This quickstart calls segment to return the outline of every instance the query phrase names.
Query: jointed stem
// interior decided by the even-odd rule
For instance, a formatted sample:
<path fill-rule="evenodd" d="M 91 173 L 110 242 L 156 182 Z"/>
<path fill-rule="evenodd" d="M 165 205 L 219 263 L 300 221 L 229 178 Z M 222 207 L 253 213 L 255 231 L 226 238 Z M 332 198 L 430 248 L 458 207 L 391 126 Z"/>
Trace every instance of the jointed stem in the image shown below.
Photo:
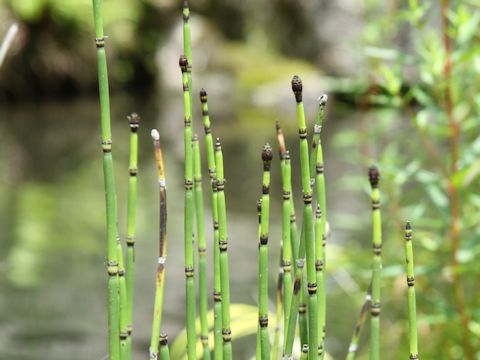
<path fill-rule="evenodd" d="M 206 89 L 200 90 L 200 97 L 202 108 L 202 114 L 205 133 L 205 144 L 207 155 L 208 172 L 211 184 L 211 199 L 213 226 L 214 272 L 214 289 L 213 293 L 214 305 L 214 360 L 221 360 L 223 355 L 222 344 L 222 316 L 221 293 L 220 263 L 218 209 L 217 202 L 217 190 L 216 169 L 214 148 L 209 115 Z"/>
<path fill-rule="evenodd" d="M 119 343 L 119 295 L 118 261 L 117 246 L 116 203 L 115 184 L 112 154 L 112 144 L 110 120 L 110 110 L 108 77 L 108 73 L 105 49 L 105 39 L 103 27 L 102 6 L 102 0 L 93 0 L 93 8 L 94 16 L 97 53 L 98 74 L 101 117 L 101 125 L 104 179 L 106 208 L 107 240 L 108 249 L 107 256 L 107 272 L 109 276 L 108 283 L 108 316 L 109 338 L 109 360 L 118 360 L 120 348 Z"/>
<path fill-rule="evenodd" d="M 158 346 L 160 337 L 164 296 L 165 272 L 165 266 L 167 253 L 166 249 L 167 241 L 167 203 L 166 182 L 162 152 L 160 144 L 160 138 L 157 130 L 153 129 L 151 133 L 153 140 L 158 176 L 160 203 L 160 208 L 159 215 L 160 221 L 159 225 L 160 229 L 159 234 L 159 252 L 156 276 L 156 286 L 154 308 L 150 347 L 150 359 L 157 359 L 159 350 Z"/>
<path fill-rule="evenodd" d="M 208 308 L 208 293 L 207 274 L 206 251 L 203 210 L 203 194 L 202 187 L 201 162 L 199 144 L 197 135 L 194 135 L 193 140 L 194 172 L 194 181 L 195 203 L 197 226 L 198 246 L 199 268 L 199 305 L 201 332 L 201 340 L 203 348 L 203 359 L 208 360 L 211 358 L 210 357 L 207 316 Z"/>
<path fill-rule="evenodd" d="M 160 334 L 159 342 L 160 354 L 160 359 L 163 360 L 169 360 L 170 358 L 169 350 L 168 345 L 168 337 L 166 334 L 162 333 L 163 334 Z"/>
<path fill-rule="evenodd" d="M 409 328 L 409 347 L 410 355 L 409 359 L 419 359 L 418 352 L 417 324 L 416 319 L 416 298 L 415 293 L 414 260 L 413 255 L 412 232 L 411 225 L 407 221 L 405 229 L 405 246 L 406 260 L 407 274 L 408 296 L 408 306 Z"/>
<path fill-rule="evenodd" d="M 221 285 L 222 303 L 222 321 L 223 351 L 223 359 L 228 360 L 232 359 L 231 333 L 230 322 L 230 291 L 229 274 L 228 245 L 226 210 L 225 194 L 224 191 L 225 181 L 223 163 L 223 155 L 219 138 L 217 138 L 215 146 L 215 160 L 217 172 L 217 195 L 219 226 L 219 238 L 220 260 Z"/>
<path fill-rule="evenodd" d="M 380 299 L 381 289 L 381 272 L 382 230 L 380 204 L 380 198 L 378 186 L 380 175 L 378 169 L 373 165 L 369 170 L 369 180 L 372 188 L 371 193 L 372 209 L 373 247 L 372 281 L 372 292 L 371 315 L 370 352 L 370 360 L 380 360 L 380 315 L 381 303 Z"/>
<path fill-rule="evenodd" d="M 188 359 L 192 360 L 196 358 L 196 333 L 195 324 L 196 314 L 194 268 L 193 233 L 194 211 L 193 182 L 193 166 L 192 133 L 191 101 L 189 89 L 189 80 L 187 70 L 188 66 L 188 62 L 185 56 L 181 56 L 179 62 L 182 72 L 183 89 L 184 99 L 184 111 L 185 115 L 184 122 L 184 140 L 185 162 L 185 187 L 184 220 L 184 240 L 185 262 L 186 292 L 187 335 L 187 347 Z"/>
<path fill-rule="evenodd" d="M 370 283 L 365 299 L 364 303 L 361 309 L 351 340 L 348 350 L 348 352 L 346 360 L 355 360 L 358 348 L 358 346 L 362 330 L 366 319 L 367 313 L 370 308 L 371 302 L 372 287 L 371 283 Z"/>
<path fill-rule="evenodd" d="M 137 114 L 133 113 L 128 117 L 131 132 L 130 137 L 129 177 L 128 190 L 127 217 L 127 237 L 126 242 L 127 246 L 126 261 L 126 273 L 127 303 L 127 352 L 131 358 L 131 354 L 133 323 L 133 307 L 135 271 L 135 247 L 136 225 L 137 181 L 137 175 L 138 171 L 137 167 L 138 157 L 138 131 L 140 118 Z"/>

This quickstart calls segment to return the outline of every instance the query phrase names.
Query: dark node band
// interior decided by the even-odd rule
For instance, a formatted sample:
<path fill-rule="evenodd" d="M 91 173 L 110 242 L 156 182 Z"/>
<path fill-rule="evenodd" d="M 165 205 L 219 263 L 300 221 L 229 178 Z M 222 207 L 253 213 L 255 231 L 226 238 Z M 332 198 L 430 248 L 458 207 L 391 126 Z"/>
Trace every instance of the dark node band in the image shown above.
<path fill-rule="evenodd" d="M 219 228 L 219 222 L 217 221 L 213 221 L 213 226 L 214 230 L 218 230 Z"/>
<path fill-rule="evenodd" d="M 198 253 L 200 254 L 204 254 L 208 251 L 206 250 L 208 249 L 204 248 L 199 247 L 198 249 Z"/>
<path fill-rule="evenodd" d="M 293 223 L 296 221 L 296 215 L 295 214 L 291 214 L 290 217 L 290 222 Z"/>
<path fill-rule="evenodd" d="M 191 266 L 186 266 L 185 269 L 185 275 L 188 279 L 189 278 L 194 276 L 194 268 Z"/>
<path fill-rule="evenodd" d="M 112 150 L 112 140 L 105 140 L 101 142 L 102 147 L 102 151 L 105 153 L 111 152 Z"/>
<path fill-rule="evenodd" d="M 134 246 L 135 244 L 135 237 L 131 236 L 127 236 L 126 242 L 127 246 Z"/>
<path fill-rule="evenodd" d="M 315 210 L 315 215 L 317 219 L 320 219 L 322 215 L 322 213 L 320 205 L 318 204 Z"/>
<path fill-rule="evenodd" d="M 317 350 L 317 354 L 318 356 L 322 356 L 323 354 L 323 346 L 321 345 L 319 345 Z"/>
<path fill-rule="evenodd" d="M 380 316 L 381 307 L 380 303 L 372 303 L 371 306 L 371 316 L 377 317 Z"/>
<path fill-rule="evenodd" d="M 102 36 L 104 37 L 95 38 L 95 44 L 97 48 L 104 48 L 105 44 L 105 41 L 107 37 L 106 36 Z"/>
<path fill-rule="evenodd" d="M 119 269 L 118 271 L 118 275 L 121 277 L 125 276 L 125 270 L 123 269 Z"/>
<path fill-rule="evenodd" d="M 168 345 L 168 335 L 164 333 L 160 334 L 159 342 L 160 346 L 164 346 Z"/>
<path fill-rule="evenodd" d="M 202 109 L 202 116 L 209 116 L 209 111 L 204 109 Z"/>
<path fill-rule="evenodd" d="M 118 274 L 118 264 L 114 265 L 109 265 L 107 268 L 107 272 L 109 276 L 117 276 Z"/>
<path fill-rule="evenodd" d="M 207 101 L 207 96 L 208 96 L 207 92 L 203 87 L 200 91 L 200 99 L 202 103 L 206 103 Z"/>
<path fill-rule="evenodd" d="M 129 175 L 135 177 L 133 176 L 137 176 L 138 170 L 137 168 L 129 168 Z"/>
<path fill-rule="evenodd" d="M 373 251 L 374 255 L 380 256 L 382 251 L 382 244 L 373 244 Z"/>
<path fill-rule="evenodd" d="M 289 200 L 291 196 L 291 192 L 287 191 L 283 191 L 282 196 L 284 201 L 285 200 Z"/>
<path fill-rule="evenodd" d="M 209 337 L 207 336 L 200 336 L 200 338 L 203 345 L 208 344 Z"/>
<path fill-rule="evenodd" d="M 324 165 L 322 164 L 318 164 L 316 167 L 316 173 L 319 174 L 319 175 L 324 173 Z"/>
<path fill-rule="evenodd" d="M 188 64 L 187 57 L 186 59 L 185 55 L 181 55 L 179 61 L 179 65 L 181 69 L 182 73 L 187 72 L 187 68 Z"/>
<path fill-rule="evenodd" d="M 319 260 L 318 259 L 315 263 L 316 272 L 317 271 L 323 271 L 323 261 Z"/>
<path fill-rule="evenodd" d="M 307 138 L 307 129 L 305 128 L 301 129 L 299 129 L 299 136 L 301 140 L 302 140 Z"/>
<path fill-rule="evenodd" d="M 307 309 L 307 306 L 304 304 L 300 304 L 298 308 L 298 313 L 301 314 L 305 314 Z"/>
<path fill-rule="evenodd" d="M 221 302 L 221 293 L 219 292 L 214 291 L 213 294 L 214 303 L 215 302 Z"/>
<path fill-rule="evenodd" d="M 133 331 L 133 329 L 132 325 L 128 325 L 127 330 L 128 337 L 129 336 L 131 336 Z"/>
<path fill-rule="evenodd" d="M 133 113 L 129 115 L 128 114 L 127 118 L 129 122 L 130 127 L 132 131 L 132 132 L 136 132 L 138 130 L 140 122 L 140 118 L 138 114 L 137 113 Z"/>
<path fill-rule="evenodd" d="M 128 335 L 128 333 L 126 332 L 120 332 L 119 335 L 120 340 L 123 341 L 127 339 Z"/>
<path fill-rule="evenodd" d="M 264 328 L 267 327 L 268 327 L 268 316 L 260 316 L 259 319 L 259 323 L 260 327 Z"/>
<path fill-rule="evenodd" d="M 414 276 L 407 276 L 407 283 L 409 287 L 413 287 L 415 284 L 415 280 Z"/>
<path fill-rule="evenodd" d="M 183 19 L 186 23 L 189 19 L 189 13 L 187 14 L 184 13 L 183 15 Z"/>
<path fill-rule="evenodd" d="M 263 166 L 263 170 L 266 172 L 270 171 L 271 165 L 271 163 L 269 162 L 264 162 Z"/>
<path fill-rule="evenodd" d="M 308 353 L 309 349 L 309 345 L 307 344 L 303 344 L 302 347 L 302 353 Z"/>
<path fill-rule="evenodd" d="M 191 126 L 191 118 L 184 118 L 184 126 L 186 127 Z M 188 92 L 188 89 L 187 90 Z"/>
<path fill-rule="evenodd" d="M 224 342 L 230 342 L 231 340 L 231 330 L 229 329 L 223 329 L 222 332 L 222 337 Z"/>
<path fill-rule="evenodd" d="M 225 184 L 224 180 L 217 180 L 217 191 L 224 191 L 224 188 Z"/>
<path fill-rule="evenodd" d="M 185 185 L 184 183 L 185 189 L 186 190 L 192 190 L 193 186 L 193 182 L 189 179 L 187 180 L 185 180 Z"/>
<path fill-rule="evenodd" d="M 263 245 L 267 245 L 268 243 L 268 235 L 263 234 L 261 235 L 260 236 L 260 244 Z"/>
<path fill-rule="evenodd" d="M 409 359 L 412 360 L 418 360 L 418 354 L 410 354 Z"/>
<path fill-rule="evenodd" d="M 262 185 L 262 194 L 267 195 L 269 194 L 269 186 L 267 185 Z"/>
<path fill-rule="evenodd" d="M 283 271 L 284 273 L 289 272 L 291 272 L 291 262 L 289 261 L 282 261 L 282 265 Z"/>
<path fill-rule="evenodd" d="M 317 285 L 316 282 L 311 282 L 313 283 L 308 283 L 307 286 L 308 292 L 310 295 L 315 294 L 316 294 L 317 289 Z"/>
<path fill-rule="evenodd" d="M 412 232 L 411 230 L 407 230 L 405 233 L 405 239 L 406 241 L 410 241 L 412 238 Z"/>
<path fill-rule="evenodd" d="M 382 207 L 381 206 L 380 200 L 376 199 L 377 200 L 372 200 L 372 210 L 378 210 Z"/>
<path fill-rule="evenodd" d="M 221 149 L 221 145 L 220 138 L 217 137 L 216 140 L 215 145 L 215 149 L 216 151 L 220 151 Z"/>
<path fill-rule="evenodd" d="M 304 194 L 303 197 L 304 204 L 311 204 L 312 202 L 312 195 L 310 194 Z"/>
<path fill-rule="evenodd" d="M 223 240 L 219 241 L 219 248 L 221 252 L 226 252 L 228 249 L 228 242 L 226 240 Z"/>

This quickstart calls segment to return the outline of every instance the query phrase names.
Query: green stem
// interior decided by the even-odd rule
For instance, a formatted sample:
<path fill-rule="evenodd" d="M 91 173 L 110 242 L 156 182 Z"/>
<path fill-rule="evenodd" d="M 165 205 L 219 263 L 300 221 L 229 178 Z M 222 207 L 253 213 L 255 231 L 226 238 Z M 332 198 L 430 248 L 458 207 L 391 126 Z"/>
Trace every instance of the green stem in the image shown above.
<path fill-rule="evenodd" d="M 257 323 L 256 342 L 256 360 L 260 360 L 261 358 L 261 336 L 260 325 L 261 324 Z M 260 198 L 257 202 L 257 206 L 258 226 L 258 232 L 257 236 L 258 240 L 260 239 L 261 231 L 262 231 L 261 226 L 261 222 L 262 218 L 261 214 L 262 204 L 262 198 Z M 260 241 L 258 241 L 258 247 L 260 247 Z"/>
<path fill-rule="evenodd" d="M 373 165 L 369 170 L 369 179 L 372 189 L 371 193 L 372 209 L 373 247 L 372 281 L 372 293 L 371 316 L 370 351 L 370 360 L 380 360 L 380 315 L 381 301 L 380 297 L 381 293 L 381 258 L 382 242 L 381 223 L 380 200 L 380 196 L 378 186 L 380 175 L 378 169 Z"/>
<path fill-rule="evenodd" d="M 301 80 L 298 76 L 294 76 L 292 80 L 292 89 L 294 93 L 297 104 L 297 117 L 300 142 L 300 155 L 301 175 L 304 205 L 303 216 L 303 231 L 305 238 L 306 264 L 307 270 L 308 306 L 308 333 L 309 359 L 313 359 L 317 358 L 318 350 L 318 314 L 316 273 L 315 264 L 315 246 L 313 230 L 313 223 L 312 194 L 309 164 L 309 155 L 306 124 L 302 99 L 302 90 L 303 88 Z"/>
<path fill-rule="evenodd" d="M 409 342 L 410 359 L 419 359 L 418 350 L 417 321 L 416 320 L 416 301 L 415 288 L 414 261 L 413 254 L 412 229 L 409 221 L 408 223 L 407 221 L 405 229 L 405 244 L 406 262 L 407 274 L 408 296 Z"/>
<path fill-rule="evenodd" d="M 119 306 L 120 312 L 119 331 L 120 353 L 120 360 L 129 360 L 128 351 L 127 341 L 128 335 L 128 322 L 127 318 L 128 314 L 127 305 L 127 291 L 125 275 L 125 270 L 123 258 L 123 253 L 122 248 L 119 237 L 117 237 L 117 254 L 119 266 L 118 274 L 119 276 Z"/>
<path fill-rule="evenodd" d="M 261 360 L 267 360 L 270 358 L 270 343 L 268 329 L 268 244 L 269 228 L 270 198 L 269 194 L 270 188 L 270 169 L 273 156 L 271 146 L 267 143 L 263 149 L 262 153 L 263 169 L 262 194 L 261 219 L 261 228 L 259 240 L 259 268 L 258 272 L 259 280 L 259 322 L 260 328 Z"/>
<path fill-rule="evenodd" d="M 160 142 L 160 137 L 157 130 L 153 129 L 151 133 L 153 140 L 158 176 L 160 200 L 160 208 L 159 215 L 160 219 L 159 224 L 159 253 L 156 274 L 156 285 L 154 307 L 150 346 L 150 359 L 157 359 L 159 350 L 158 346 L 159 342 L 161 328 L 163 305 L 164 300 L 165 268 L 167 253 L 166 249 L 167 241 L 167 201 L 166 182 L 163 158 Z"/>
<path fill-rule="evenodd" d="M 200 92 L 200 96 L 202 111 L 203 122 L 205 133 L 205 144 L 207 155 L 208 172 L 211 184 L 211 200 L 213 224 L 214 274 L 214 290 L 213 294 L 214 304 L 214 360 L 222 360 L 223 353 L 222 324 L 221 284 L 220 269 L 219 231 L 217 197 L 218 199 L 217 187 L 215 157 L 213 141 L 211 130 L 211 126 L 208 109 L 207 91 L 203 88 Z"/>
<path fill-rule="evenodd" d="M 170 358 L 168 343 L 168 337 L 166 334 L 162 333 L 161 335 L 160 333 L 159 344 L 160 352 L 159 350 L 160 355 L 159 359 L 162 360 L 169 360 Z"/>
<path fill-rule="evenodd" d="M 192 66 L 193 64 L 192 59 L 191 38 L 190 23 L 189 25 L 190 12 L 188 0 L 184 0 L 183 5 L 183 38 L 184 54 L 187 60 L 188 64 L 187 63 L 188 83 L 189 89 L 190 99 L 193 99 L 192 72 Z M 190 104 L 190 110 L 192 113 L 192 104 Z"/>
<path fill-rule="evenodd" d="M 282 315 L 285 307 L 284 304 L 283 290 L 284 276 L 281 257 L 280 258 L 280 263 L 278 275 L 277 280 L 276 303 L 276 320 L 275 325 L 273 346 L 271 360 L 278 360 L 278 355 L 280 344 L 280 336 Z M 282 253 L 283 245 L 281 245 L 280 253 Z"/>
<path fill-rule="evenodd" d="M 199 143 L 196 133 L 193 137 L 194 174 L 194 184 L 195 202 L 197 229 L 198 243 L 199 271 L 199 305 L 201 332 L 201 340 L 203 348 L 203 360 L 210 360 L 208 322 L 207 324 L 208 301 L 207 267 L 206 258 L 206 246 L 204 225 L 203 206 L 202 176 L 201 173 L 201 161 Z"/>
<path fill-rule="evenodd" d="M 301 351 L 300 360 L 307 360 L 308 358 L 309 350 L 309 346 L 307 344 L 303 344 L 302 347 Z"/>
<path fill-rule="evenodd" d="M 196 331 L 195 327 L 196 311 L 195 285 L 194 274 L 193 228 L 194 218 L 193 176 L 192 126 L 191 107 L 191 101 L 189 89 L 189 80 L 187 71 L 188 63 L 186 57 L 182 55 L 179 62 L 182 74 L 184 101 L 184 140 L 185 162 L 185 179 L 184 220 L 184 241 L 185 263 L 186 291 L 187 336 L 187 349 L 188 359 L 192 360 L 196 358 Z"/>
<path fill-rule="evenodd" d="M 109 276 L 108 283 L 108 312 L 109 346 L 108 351 L 110 360 L 118 360 L 120 348 L 119 339 L 119 288 L 117 243 L 116 205 L 115 184 L 112 154 L 112 144 L 110 118 L 110 110 L 108 77 L 108 73 L 105 49 L 105 39 L 103 27 L 102 6 L 102 0 L 93 0 L 93 9 L 94 15 L 97 56 L 99 90 L 101 117 L 101 132 L 103 156 L 104 185 L 105 189 L 106 211 L 107 247 L 107 272 Z"/>
<path fill-rule="evenodd" d="M 227 222 L 226 215 L 226 207 L 224 187 L 225 187 L 225 181 L 223 163 L 223 156 L 220 141 L 218 137 L 215 144 L 215 160 L 217 172 L 217 177 L 219 230 L 220 267 L 221 279 L 222 309 L 222 325 L 223 347 L 223 360 L 232 360 L 231 332 L 230 317 L 230 293 L 229 272 L 228 247 Z"/>
<path fill-rule="evenodd" d="M 127 246 L 126 261 L 126 276 L 127 298 L 127 322 L 128 326 L 127 331 L 127 352 L 131 358 L 132 347 L 133 315 L 134 290 L 135 278 L 135 246 L 136 226 L 137 194 L 137 175 L 138 171 L 137 167 L 138 159 L 138 131 L 140 118 L 135 112 L 128 116 L 130 130 L 130 146 L 129 169 L 128 197 L 127 210 L 127 237 L 126 242 Z"/>

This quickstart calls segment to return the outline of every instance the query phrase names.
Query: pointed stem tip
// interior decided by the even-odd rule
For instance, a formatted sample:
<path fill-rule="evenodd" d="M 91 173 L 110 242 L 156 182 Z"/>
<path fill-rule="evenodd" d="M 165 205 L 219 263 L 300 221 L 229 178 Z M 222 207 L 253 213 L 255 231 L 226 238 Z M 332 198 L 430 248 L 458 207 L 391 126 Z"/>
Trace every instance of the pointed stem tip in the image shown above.
<path fill-rule="evenodd" d="M 405 226 L 405 230 L 410 230 L 412 229 L 410 221 L 407 221 Z"/>
<path fill-rule="evenodd" d="M 372 188 L 376 188 L 378 186 L 380 175 L 380 173 L 378 169 L 375 165 L 372 165 L 369 169 L 368 174 L 370 183 Z"/>
<path fill-rule="evenodd" d="M 215 149 L 217 150 L 221 150 L 221 144 L 220 139 L 218 136 L 216 139 L 215 145 Z"/>
<path fill-rule="evenodd" d="M 324 106 L 322 107 L 326 106 L 326 104 L 328 100 L 328 95 L 324 94 L 322 95 L 318 98 L 319 106 Z"/>
<path fill-rule="evenodd" d="M 273 158 L 272 148 L 269 143 L 266 143 L 263 148 L 262 153 L 262 159 L 264 162 L 265 163 L 270 163 Z"/>
<path fill-rule="evenodd" d="M 160 137 L 159 133 L 157 129 L 152 129 L 151 132 L 151 136 L 155 141 L 159 141 Z"/>
<path fill-rule="evenodd" d="M 138 129 L 140 121 L 140 118 L 138 114 L 134 112 L 127 116 L 127 118 L 129 122 L 130 127 L 133 131 L 133 129 Z"/>
<path fill-rule="evenodd" d="M 181 69 L 182 73 L 185 72 L 187 72 L 188 63 L 187 59 L 185 55 L 181 55 L 179 59 L 179 65 Z"/>

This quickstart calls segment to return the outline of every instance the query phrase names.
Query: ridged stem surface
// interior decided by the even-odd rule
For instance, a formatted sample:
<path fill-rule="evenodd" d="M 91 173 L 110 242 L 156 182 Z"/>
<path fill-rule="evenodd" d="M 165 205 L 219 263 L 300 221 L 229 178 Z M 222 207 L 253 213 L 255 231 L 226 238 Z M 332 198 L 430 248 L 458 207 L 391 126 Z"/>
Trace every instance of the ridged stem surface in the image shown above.
<path fill-rule="evenodd" d="M 346 360 L 355 360 L 357 353 L 361 334 L 367 315 L 368 311 L 370 310 L 372 286 L 370 282 L 370 284 L 367 293 L 365 297 L 364 303 L 361 309 L 349 346 L 347 355 Z"/>
<path fill-rule="evenodd" d="M 412 234 L 411 224 L 407 222 L 405 230 L 405 245 L 406 261 L 407 275 L 408 297 L 408 303 L 409 345 L 410 359 L 419 359 L 418 350 L 417 321 L 416 320 L 416 301 L 415 286 L 414 263 L 413 251 Z"/>

